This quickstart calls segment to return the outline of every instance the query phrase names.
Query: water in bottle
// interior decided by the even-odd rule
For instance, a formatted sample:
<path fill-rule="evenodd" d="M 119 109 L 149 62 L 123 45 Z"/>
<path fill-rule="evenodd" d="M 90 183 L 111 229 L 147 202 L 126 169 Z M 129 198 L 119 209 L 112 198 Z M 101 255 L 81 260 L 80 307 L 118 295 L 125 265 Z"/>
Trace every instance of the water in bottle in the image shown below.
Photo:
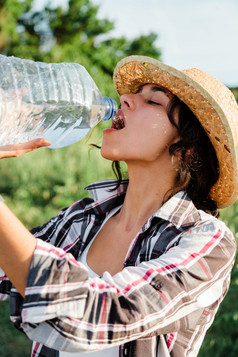
<path fill-rule="evenodd" d="M 45 63 L 0 55 L 0 145 L 10 144 L 24 142 L 37 138 L 44 138 L 51 142 L 51 148 L 58 148 L 70 145 L 80 140 L 101 120 L 108 120 L 114 117 L 117 111 L 117 104 L 113 99 L 102 96 L 94 81 L 84 67 L 79 64 L 73 63 Z"/>

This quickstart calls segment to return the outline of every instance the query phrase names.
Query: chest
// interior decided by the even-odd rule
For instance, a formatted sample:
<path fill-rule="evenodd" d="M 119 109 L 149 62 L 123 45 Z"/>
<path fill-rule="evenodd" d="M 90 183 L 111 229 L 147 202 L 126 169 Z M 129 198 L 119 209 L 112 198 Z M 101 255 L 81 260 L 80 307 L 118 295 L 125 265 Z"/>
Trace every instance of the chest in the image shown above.
<path fill-rule="evenodd" d="M 122 270 L 131 245 L 133 241 L 138 235 L 139 227 L 129 231 L 124 229 L 117 224 L 111 219 L 105 224 L 95 238 L 89 249 L 87 256 L 87 263 L 92 270 L 99 275 L 101 275 L 106 271 L 113 275 Z"/>
<path fill-rule="evenodd" d="M 168 222 L 158 220 L 146 229 L 144 230 L 140 227 L 136 227 L 132 230 L 128 231 L 123 229 L 111 220 L 109 220 L 98 233 L 89 249 L 87 256 L 87 263 L 92 270 L 99 275 L 101 275 L 106 271 L 113 275 L 122 270 L 124 266 L 139 264 L 140 262 L 158 258 L 162 254 L 163 254 L 170 243 L 179 236 L 181 232 L 169 226 Z"/>

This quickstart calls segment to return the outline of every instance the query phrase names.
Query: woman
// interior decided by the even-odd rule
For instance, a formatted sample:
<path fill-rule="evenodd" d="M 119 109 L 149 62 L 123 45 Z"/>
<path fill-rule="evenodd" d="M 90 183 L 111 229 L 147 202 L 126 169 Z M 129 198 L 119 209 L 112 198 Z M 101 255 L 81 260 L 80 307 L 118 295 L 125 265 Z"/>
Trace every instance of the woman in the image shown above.
<path fill-rule="evenodd" d="M 17 327 L 23 330 L 34 342 L 32 356 L 81 356 L 83 352 L 88 352 L 88 356 L 179 356 L 196 356 L 207 330 L 212 323 L 216 312 L 229 287 L 230 275 L 236 252 L 235 240 L 228 228 L 216 218 L 218 213 L 217 209 L 231 205 L 238 196 L 237 166 L 234 148 L 238 141 L 238 107 L 230 91 L 218 81 L 199 70 L 179 71 L 151 58 L 140 56 L 131 56 L 119 62 L 114 73 L 114 82 L 121 101 L 121 107 L 111 128 L 105 129 L 101 151 L 102 157 L 114 161 L 114 167 L 118 169 L 118 160 L 126 161 L 129 181 L 106 181 L 93 184 L 87 187 L 92 197 L 84 199 L 63 210 L 42 227 L 38 227 L 28 232 L 8 209 L 4 203 L 0 203 L 0 265 L 7 275 L 2 274 L 1 292 L 3 298 L 10 295 L 12 319 Z M 26 144 L 4 148 L 0 157 L 15 156 L 49 143 L 37 140 Z"/>

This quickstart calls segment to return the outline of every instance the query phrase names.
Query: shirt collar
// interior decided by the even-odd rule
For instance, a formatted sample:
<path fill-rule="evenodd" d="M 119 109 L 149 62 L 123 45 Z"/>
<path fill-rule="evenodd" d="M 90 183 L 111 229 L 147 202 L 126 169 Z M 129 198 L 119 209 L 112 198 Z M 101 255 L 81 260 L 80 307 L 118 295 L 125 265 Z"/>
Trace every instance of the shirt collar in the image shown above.
<path fill-rule="evenodd" d="M 202 218 L 201 217 L 199 210 L 194 206 L 193 202 L 189 197 L 186 192 L 180 191 L 177 193 L 167 201 L 166 200 L 165 204 L 153 215 L 168 221 L 174 224 L 178 228 L 188 226 L 193 224 Z"/>
<path fill-rule="evenodd" d="M 201 216 L 198 209 L 194 205 L 192 201 L 189 197 L 186 192 L 180 191 L 172 197 L 156 212 L 153 215 L 150 219 L 157 217 L 170 222 L 177 228 L 191 225 L 201 219 Z M 94 201 L 92 208 L 98 208 L 98 204 L 104 210 L 110 210 L 118 204 L 118 202 L 122 203 L 122 200 L 118 201 L 118 198 L 125 195 L 127 188 L 128 184 L 128 180 L 123 180 L 118 188 L 114 189 L 117 184 L 117 180 L 107 180 L 103 181 L 99 181 L 89 185 L 85 188 L 90 194 Z"/>
<path fill-rule="evenodd" d="M 122 180 L 122 181 L 120 185 L 117 189 L 114 188 L 118 185 L 116 180 L 103 180 L 105 181 L 101 181 L 95 182 L 89 185 L 85 188 L 90 194 L 94 200 L 95 201 L 103 202 L 108 199 L 111 199 L 125 193 L 127 189 L 128 184 L 128 180 Z"/>

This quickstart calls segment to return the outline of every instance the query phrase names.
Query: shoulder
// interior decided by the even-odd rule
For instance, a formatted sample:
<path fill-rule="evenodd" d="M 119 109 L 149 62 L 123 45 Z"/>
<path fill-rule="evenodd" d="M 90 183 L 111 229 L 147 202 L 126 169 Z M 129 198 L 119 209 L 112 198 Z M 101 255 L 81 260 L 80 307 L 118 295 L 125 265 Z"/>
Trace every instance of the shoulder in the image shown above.
<path fill-rule="evenodd" d="M 223 221 L 201 210 L 199 211 L 201 219 L 195 224 L 193 228 L 192 228 L 194 233 L 205 233 L 213 235 L 218 233 L 219 232 L 227 235 L 233 238 L 234 238 L 232 233 L 231 231 Z"/>
<path fill-rule="evenodd" d="M 181 236 L 181 244 L 188 243 L 197 247 L 197 251 L 209 253 L 214 249 L 225 250 L 228 256 L 234 256 L 237 248 L 236 241 L 231 231 L 224 222 L 211 215 L 208 214 L 203 211 L 199 211 L 201 219 L 186 231 L 183 232 Z"/>
<path fill-rule="evenodd" d="M 55 236 L 55 233 L 64 232 L 68 231 L 73 222 L 79 222 L 83 220 L 85 210 L 92 204 L 93 200 L 90 198 L 84 198 L 80 200 L 73 203 L 72 205 L 61 210 L 57 215 L 53 217 L 47 222 L 40 226 L 35 227 L 31 229 L 31 233 L 40 238 L 44 240 L 47 240 L 53 236 Z"/>
<path fill-rule="evenodd" d="M 73 214 L 81 213 L 90 208 L 94 202 L 94 200 L 93 199 L 89 197 L 85 197 L 75 202 L 70 206 L 69 207 L 64 209 L 66 215 Z"/>

